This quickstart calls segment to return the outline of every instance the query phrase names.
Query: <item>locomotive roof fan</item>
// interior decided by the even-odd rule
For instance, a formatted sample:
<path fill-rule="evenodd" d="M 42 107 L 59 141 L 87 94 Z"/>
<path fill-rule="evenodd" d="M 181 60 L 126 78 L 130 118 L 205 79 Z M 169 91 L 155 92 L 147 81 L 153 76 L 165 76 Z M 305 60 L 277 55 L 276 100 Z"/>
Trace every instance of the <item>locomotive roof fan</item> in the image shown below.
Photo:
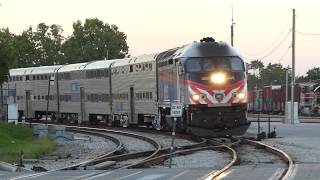
<path fill-rule="evenodd" d="M 211 37 L 205 37 L 201 39 L 200 42 L 216 42 L 214 41 L 216 40 Z"/>

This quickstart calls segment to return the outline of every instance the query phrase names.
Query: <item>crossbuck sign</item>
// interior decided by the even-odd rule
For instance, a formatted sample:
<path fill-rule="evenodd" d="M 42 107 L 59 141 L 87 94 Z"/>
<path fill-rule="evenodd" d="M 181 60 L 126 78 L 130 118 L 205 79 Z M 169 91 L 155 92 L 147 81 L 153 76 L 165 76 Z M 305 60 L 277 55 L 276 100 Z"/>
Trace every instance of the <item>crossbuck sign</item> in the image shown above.
<path fill-rule="evenodd" d="M 181 117 L 182 115 L 182 105 L 179 103 L 172 103 L 171 106 L 171 111 L 170 113 L 171 117 Z"/>

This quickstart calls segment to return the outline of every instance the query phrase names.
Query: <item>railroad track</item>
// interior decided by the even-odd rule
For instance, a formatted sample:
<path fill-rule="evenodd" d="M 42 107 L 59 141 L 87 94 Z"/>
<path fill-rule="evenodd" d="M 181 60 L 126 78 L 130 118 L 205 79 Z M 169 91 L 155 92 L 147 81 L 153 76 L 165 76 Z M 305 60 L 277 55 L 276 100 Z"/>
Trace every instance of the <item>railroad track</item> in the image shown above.
<path fill-rule="evenodd" d="M 117 169 L 141 168 L 146 168 L 152 165 L 155 161 L 160 162 L 162 162 L 165 158 L 169 156 L 170 152 L 170 148 L 163 148 L 159 150 L 157 154 L 153 155 L 153 151 L 146 151 L 142 152 L 130 153 L 123 154 L 100 158 L 94 161 L 94 163 L 102 163 L 108 161 L 116 161 L 117 163 L 134 159 L 137 159 L 143 157 L 145 157 L 143 159 L 127 165 L 121 165 L 115 168 L 112 165 L 109 169 L 102 172 L 93 173 L 83 176 L 77 179 L 86 179 L 88 180 L 100 177 L 107 176 L 110 172 L 110 170 Z M 188 145 L 180 146 L 176 147 L 174 155 L 182 153 L 185 154 L 203 150 L 210 149 L 207 145 L 207 140 L 203 138 L 200 142 Z"/>
<path fill-rule="evenodd" d="M 138 159 L 128 164 L 114 166 L 109 166 L 106 170 L 95 173 L 92 173 L 82 177 L 79 179 L 92 179 L 105 176 L 109 174 L 111 170 L 116 169 L 139 168 L 147 168 L 151 166 L 160 164 L 169 158 L 170 148 L 161 148 L 159 144 L 152 139 L 130 132 L 116 130 L 71 126 L 65 126 L 68 131 L 98 136 L 106 138 L 114 142 L 118 146 L 111 152 L 100 155 L 95 158 L 77 164 L 47 172 L 37 173 L 13 178 L 13 180 L 18 179 L 28 179 L 46 175 L 55 171 L 62 170 L 80 169 L 79 168 L 85 169 L 88 167 L 108 161 L 114 161 L 118 163 L 130 160 Z M 181 146 L 176 148 L 173 154 L 175 156 L 191 154 L 198 151 L 211 150 L 227 152 L 231 155 L 230 161 L 219 170 L 214 170 L 206 175 L 201 179 L 217 179 L 229 170 L 239 162 L 237 151 L 233 148 L 241 143 L 249 144 L 261 148 L 279 157 L 287 164 L 287 168 L 276 179 L 288 180 L 293 171 L 293 162 L 289 155 L 278 149 L 256 141 L 244 138 L 239 139 L 235 138 L 230 138 L 225 141 L 225 139 L 202 139 L 202 141 L 191 145 Z M 121 142 L 115 138 L 107 135 L 106 133 L 126 135 L 137 138 L 143 139 L 154 146 L 156 150 L 119 154 L 115 154 L 115 152 L 121 151 Z"/>
<path fill-rule="evenodd" d="M 11 178 L 11 180 L 15 180 L 26 179 L 35 178 L 41 176 L 43 176 L 56 171 L 63 170 L 76 169 L 79 167 L 84 166 L 95 165 L 103 160 L 100 159 L 102 159 L 114 155 L 115 152 L 120 151 L 122 147 L 122 143 L 117 139 L 111 136 L 107 135 L 106 134 L 106 133 L 122 135 L 123 136 L 133 137 L 147 142 L 151 144 L 154 148 L 155 149 L 148 152 L 150 153 L 146 154 L 144 153 L 146 152 L 140 152 L 141 156 L 141 157 L 145 157 L 140 161 L 144 161 L 157 155 L 161 149 L 161 147 L 158 142 L 150 138 L 130 132 L 112 130 L 106 129 L 93 128 L 85 127 L 69 126 L 65 126 L 69 132 L 70 131 L 97 136 L 106 138 L 112 141 L 117 145 L 115 149 L 110 152 L 98 156 L 92 159 L 84 161 L 83 162 L 68 166 L 44 172 L 37 173 L 19 176 L 17 177 Z M 139 163 L 139 160 L 138 162 L 135 163 Z"/>
<path fill-rule="evenodd" d="M 283 151 L 274 147 L 268 145 L 261 142 L 256 141 L 248 139 L 243 139 L 243 141 L 254 146 L 258 147 L 263 148 L 267 151 L 277 156 L 284 161 L 287 166 L 287 167 L 283 172 L 278 178 L 280 180 L 288 180 L 292 173 L 293 173 L 294 165 L 292 158 L 286 153 Z"/>
<path fill-rule="evenodd" d="M 217 171 L 215 170 L 211 172 L 202 178 L 202 179 L 209 180 L 220 179 L 220 176 L 225 173 L 229 170 L 234 166 L 236 165 L 239 160 L 239 155 L 238 157 L 237 152 L 233 147 L 241 143 L 245 143 L 253 146 L 261 148 L 274 155 L 280 158 L 287 166 L 287 168 L 280 174 L 276 177 L 275 178 L 279 180 L 288 180 L 290 176 L 293 172 L 294 166 L 293 162 L 291 158 L 288 154 L 281 150 L 263 143 L 245 138 L 241 138 L 236 141 L 235 142 L 222 145 L 221 146 L 228 150 L 228 151 L 232 156 L 230 157 L 232 157 L 229 163 L 219 170 Z"/>

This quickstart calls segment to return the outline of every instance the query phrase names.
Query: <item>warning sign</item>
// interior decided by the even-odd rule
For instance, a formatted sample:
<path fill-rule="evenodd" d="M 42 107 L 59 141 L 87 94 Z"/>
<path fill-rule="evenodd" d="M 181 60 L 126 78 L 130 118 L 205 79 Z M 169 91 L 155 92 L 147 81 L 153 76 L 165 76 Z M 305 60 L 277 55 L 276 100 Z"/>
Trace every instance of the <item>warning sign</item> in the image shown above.
<path fill-rule="evenodd" d="M 171 111 L 170 113 L 171 117 L 181 117 L 182 115 L 182 105 L 178 103 L 172 103 L 171 106 Z"/>

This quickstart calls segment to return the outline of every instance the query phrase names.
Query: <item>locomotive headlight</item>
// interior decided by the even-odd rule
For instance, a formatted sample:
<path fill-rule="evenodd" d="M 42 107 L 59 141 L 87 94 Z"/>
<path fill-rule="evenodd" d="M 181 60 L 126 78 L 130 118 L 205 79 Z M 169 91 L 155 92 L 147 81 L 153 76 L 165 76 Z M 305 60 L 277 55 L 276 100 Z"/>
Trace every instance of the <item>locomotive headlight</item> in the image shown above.
<path fill-rule="evenodd" d="M 245 93 L 237 93 L 237 95 L 236 95 L 238 99 L 244 99 L 245 97 Z"/>
<path fill-rule="evenodd" d="M 198 94 L 193 94 L 192 97 L 192 99 L 196 101 L 200 100 L 200 95 Z"/>
<path fill-rule="evenodd" d="M 217 74 L 212 74 L 210 78 L 212 80 L 210 81 L 216 84 L 221 84 L 225 83 L 226 79 L 226 75 L 223 73 L 215 73 Z"/>

